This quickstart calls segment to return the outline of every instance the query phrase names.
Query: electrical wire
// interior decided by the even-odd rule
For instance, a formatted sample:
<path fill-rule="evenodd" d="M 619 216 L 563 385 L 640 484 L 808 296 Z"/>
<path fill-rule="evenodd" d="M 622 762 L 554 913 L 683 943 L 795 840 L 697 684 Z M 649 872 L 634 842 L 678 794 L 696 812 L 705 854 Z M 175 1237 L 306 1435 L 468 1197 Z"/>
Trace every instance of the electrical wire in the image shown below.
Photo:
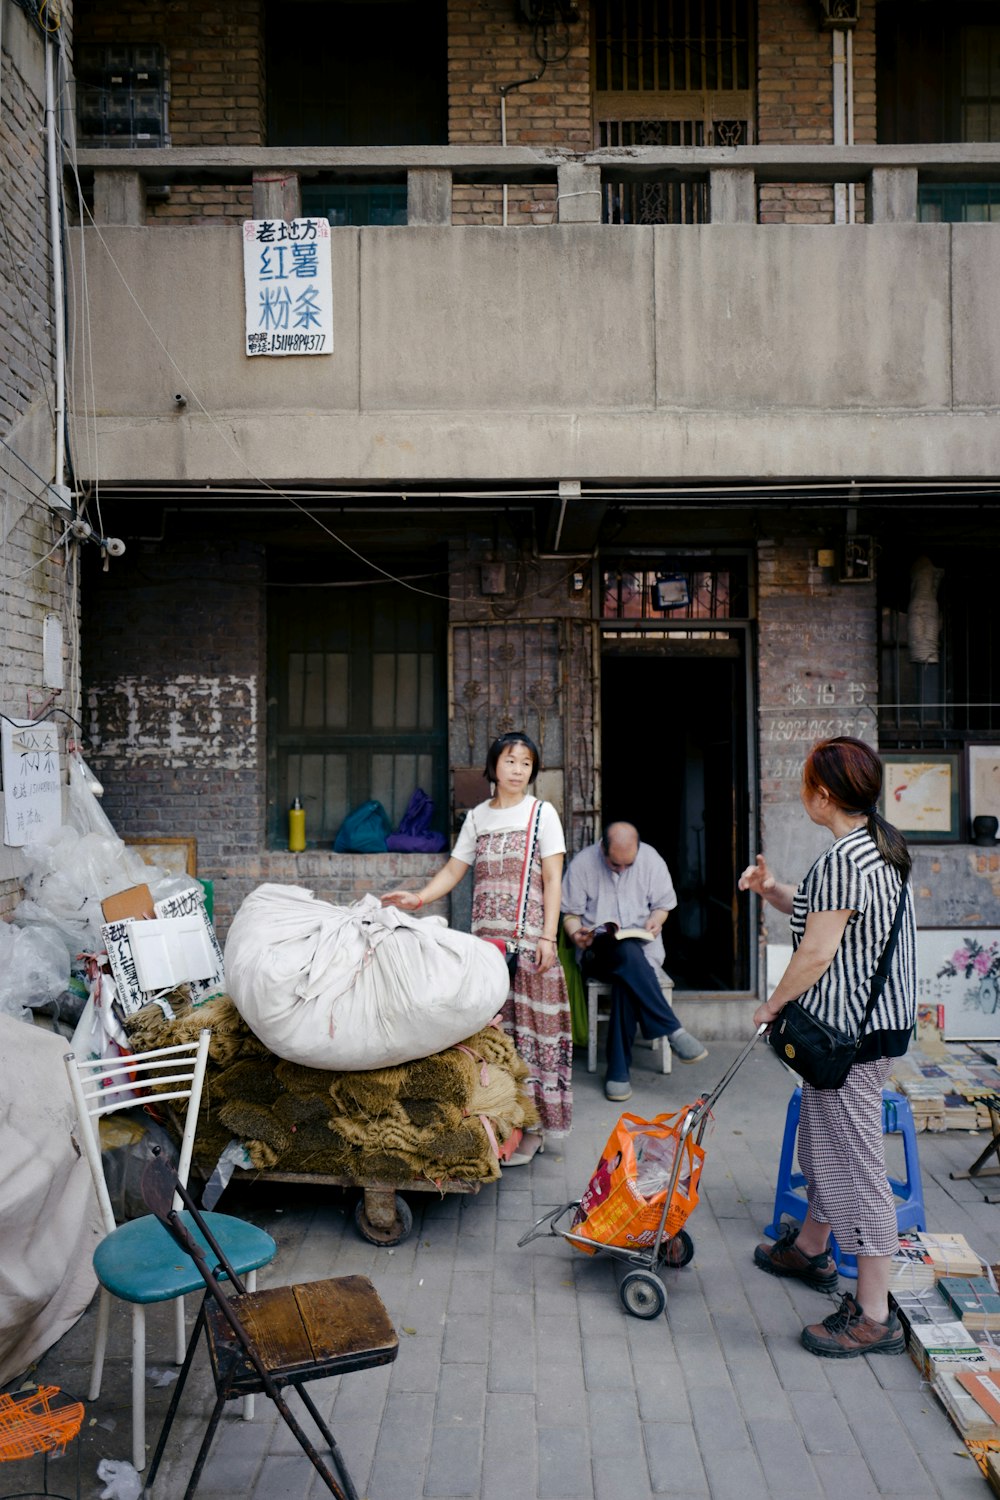
<path fill-rule="evenodd" d="M 15 575 L 12 581 L 20 581 L 51 558 L 61 545 L 66 541 L 70 534 L 70 529 L 68 525 L 54 544 L 45 554 L 19 573 Z"/>
<path fill-rule="evenodd" d="M 47 480 L 13 447 L 0 435 L 0 444 L 26 467 L 29 471 L 57 500 L 60 508 L 65 508 L 65 497 L 60 489 L 53 483 Z M 51 506 L 51 501 L 47 500 L 45 496 L 34 494 L 31 490 L 27 491 L 36 499 Z"/>

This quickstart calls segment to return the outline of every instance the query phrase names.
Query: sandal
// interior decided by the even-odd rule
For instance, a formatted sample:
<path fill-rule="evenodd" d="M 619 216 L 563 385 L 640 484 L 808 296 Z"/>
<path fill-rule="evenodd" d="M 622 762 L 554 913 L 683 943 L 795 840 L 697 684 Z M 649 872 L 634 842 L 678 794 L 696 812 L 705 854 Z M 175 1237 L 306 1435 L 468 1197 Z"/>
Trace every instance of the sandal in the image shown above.
<path fill-rule="evenodd" d="M 506 1159 L 501 1159 L 501 1167 L 523 1166 L 530 1163 L 536 1155 L 541 1154 L 544 1150 L 544 1141 L 541 1135 L 533 1133 L 525 1133 L 520 1141 L 516 1150 Z"/>

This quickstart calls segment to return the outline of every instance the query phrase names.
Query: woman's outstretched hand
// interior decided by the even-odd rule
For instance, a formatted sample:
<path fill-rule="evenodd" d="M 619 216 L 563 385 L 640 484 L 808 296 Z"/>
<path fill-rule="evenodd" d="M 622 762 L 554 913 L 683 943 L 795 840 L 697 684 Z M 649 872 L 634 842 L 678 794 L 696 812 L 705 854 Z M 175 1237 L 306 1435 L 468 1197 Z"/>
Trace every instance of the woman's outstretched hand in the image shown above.
<path fill-rule="evenodd" d="M 402 890 L 395 890 L 381 896 L 380 902 L 383 907 L 396 907 L 408 911 L 416 911 L 424 904 L 417 892 Z"/>
<path fill-rule="evenodd" d="M 739 877 L 738 888 L 742 891 L 751 891 L 764 896 L 774 891 L 777 884 L 776 880 L 769 870 L 764 855 L 757 854 L 754 863 L 748 866 Z"/>

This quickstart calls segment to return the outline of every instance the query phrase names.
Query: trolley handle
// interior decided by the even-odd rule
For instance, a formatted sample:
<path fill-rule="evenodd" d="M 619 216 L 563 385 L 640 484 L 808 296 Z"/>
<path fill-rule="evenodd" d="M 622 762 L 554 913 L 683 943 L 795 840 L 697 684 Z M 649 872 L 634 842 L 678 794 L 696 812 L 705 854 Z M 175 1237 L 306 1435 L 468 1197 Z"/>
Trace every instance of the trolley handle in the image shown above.
<path fill-rule="evenodd" d="M 702 1097 L 691 1109 L 681 1125 L 680 1132 L 681 1139 L 692 1133 L 706 1120 L 715 1104 L 753 1049 L 759 1039 L 768 1029 L 768 1023 L 764 1023 L 759 1026 L 750 1040 L 745 1046 L 712 1091 Z"/>

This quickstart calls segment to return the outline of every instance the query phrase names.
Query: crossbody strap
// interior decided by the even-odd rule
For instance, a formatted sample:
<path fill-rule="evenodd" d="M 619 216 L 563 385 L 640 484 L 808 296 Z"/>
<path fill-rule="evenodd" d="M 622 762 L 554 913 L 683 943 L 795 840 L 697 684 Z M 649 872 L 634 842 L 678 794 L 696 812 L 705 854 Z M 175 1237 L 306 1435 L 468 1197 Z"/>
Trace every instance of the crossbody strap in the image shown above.
<path fill-rule="evenodd" d="M 531 865 L 538 839 L 540 816 L 542 803 L 540 799 L 536 799 L 527 823 L 524 860 L 522 866 L 517 908 L 517 916 L 514 934 L 515 944 L 519 944 L 522 937 L 526 919 Z"/>

